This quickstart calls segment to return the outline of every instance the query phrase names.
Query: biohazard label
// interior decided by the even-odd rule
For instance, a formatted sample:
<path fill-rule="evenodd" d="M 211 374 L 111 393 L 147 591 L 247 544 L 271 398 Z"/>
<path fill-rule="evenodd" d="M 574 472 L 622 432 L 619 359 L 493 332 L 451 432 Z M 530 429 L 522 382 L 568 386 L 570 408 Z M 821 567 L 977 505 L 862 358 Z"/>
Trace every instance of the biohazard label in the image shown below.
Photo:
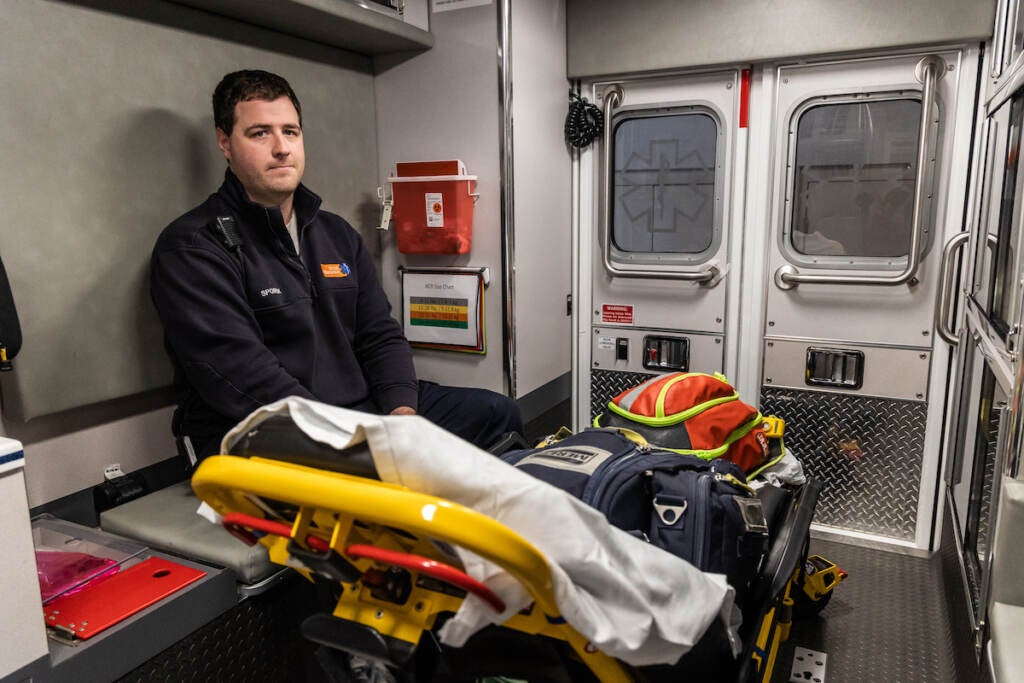
<path fill-rule="evenodd" d="M 425 193 L 426 219 L 426 226 L 432 228 L 444 228 L 444 220 L 443 197 L 441 193 Z"/>
<path fill-rule="evenodd" d="M 634 320 L 634 307 L 630 305 L 603 304 L 601 314 L 601 323 L 624 324 L 633 324 Z"/>

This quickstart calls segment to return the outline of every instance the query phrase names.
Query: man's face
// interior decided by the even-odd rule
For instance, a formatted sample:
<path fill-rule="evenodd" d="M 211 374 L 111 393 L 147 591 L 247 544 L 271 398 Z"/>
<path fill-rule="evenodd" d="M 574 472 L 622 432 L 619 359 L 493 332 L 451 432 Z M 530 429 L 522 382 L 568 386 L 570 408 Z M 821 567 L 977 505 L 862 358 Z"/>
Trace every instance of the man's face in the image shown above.
<path fill-rule="evenodd" d="M 238 177 L 250 198 L 258 204 L 266 206 L 279 206 L 292 196 L 304 173 L 304 145 L 297 111 L 287 96 L 272 101 L 252 100 L 238 102 L 235 107 L 235 123 L 230 136 L 217 128 L 218 144 L 234 173 Z"/>

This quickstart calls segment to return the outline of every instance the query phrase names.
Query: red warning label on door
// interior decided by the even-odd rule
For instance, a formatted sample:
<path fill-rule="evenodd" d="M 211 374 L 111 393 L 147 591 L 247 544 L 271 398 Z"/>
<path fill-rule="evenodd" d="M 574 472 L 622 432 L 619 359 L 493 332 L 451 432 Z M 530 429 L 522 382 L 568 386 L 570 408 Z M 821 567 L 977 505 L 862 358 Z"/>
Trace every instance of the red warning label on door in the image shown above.
<path fill-rule="evenodd" d="M 601 323 L 626 324 L 633 324 L 634 320 L 634 307 L 630 305 L 602 304 Z"/>

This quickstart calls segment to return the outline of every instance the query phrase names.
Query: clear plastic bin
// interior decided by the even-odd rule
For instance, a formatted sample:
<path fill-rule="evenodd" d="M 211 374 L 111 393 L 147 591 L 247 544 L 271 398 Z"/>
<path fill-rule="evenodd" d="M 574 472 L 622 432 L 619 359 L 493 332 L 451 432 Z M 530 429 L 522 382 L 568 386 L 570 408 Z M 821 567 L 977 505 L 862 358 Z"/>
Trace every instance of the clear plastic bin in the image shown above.
<path fill-rule="evenodd" d="M 94 583 L 114 575 L 126 567 L 141 561 L 141 555 L 149 548 L 110 534 L 44 514 L 32 519 L 33 543 L 35 547 L 37 569 L 44 606 L 62 595 L 79 590 L 87 584 Z"/>

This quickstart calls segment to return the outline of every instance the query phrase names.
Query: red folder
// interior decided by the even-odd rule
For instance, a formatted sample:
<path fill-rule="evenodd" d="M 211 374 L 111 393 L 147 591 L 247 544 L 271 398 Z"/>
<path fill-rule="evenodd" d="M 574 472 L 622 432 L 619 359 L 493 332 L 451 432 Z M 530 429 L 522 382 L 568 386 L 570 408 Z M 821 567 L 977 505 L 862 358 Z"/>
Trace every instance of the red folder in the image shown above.
<path fill-rule="evenodd" d="M 205 572 L 158 557 L 151 557 L 126 569 L 94 586 L 87 586 L 81 591 L 60 597 L 44 606 L 45 623 L 64 636 L 79 639 L 87 639 L 205 576 Z"/>

